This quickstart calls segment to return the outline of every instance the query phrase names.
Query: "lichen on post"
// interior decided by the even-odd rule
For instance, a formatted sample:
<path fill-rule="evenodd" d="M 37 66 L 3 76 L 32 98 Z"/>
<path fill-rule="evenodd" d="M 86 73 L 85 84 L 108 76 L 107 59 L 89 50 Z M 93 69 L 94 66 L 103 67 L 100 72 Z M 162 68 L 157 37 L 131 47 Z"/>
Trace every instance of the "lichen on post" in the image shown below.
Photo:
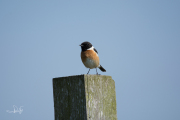
<path fill-rule="evenodd" d="M 117 120 L 116 105 L 115 83 L 111 76 L 101 75 L 76 75 L 78 76 L 73 76 L 54 78 L 53 81 L 53 86 L 54 104 L 55 116 L 55 120 Z"/>

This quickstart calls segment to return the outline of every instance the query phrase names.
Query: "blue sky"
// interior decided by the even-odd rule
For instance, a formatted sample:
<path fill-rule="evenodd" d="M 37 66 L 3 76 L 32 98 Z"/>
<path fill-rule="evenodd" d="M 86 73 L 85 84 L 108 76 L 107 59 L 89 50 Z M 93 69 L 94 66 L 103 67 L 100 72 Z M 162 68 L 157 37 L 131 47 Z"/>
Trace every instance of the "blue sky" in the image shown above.
<path fill-rule="evenodd" d="M 81 50 L 79 45 L 85 41 L 90 41 L 97 50 L 99 54 L 101 65 L 107 70 L 106 74 L 99 71 L 100 74 L 112 76 L 115 81 L 116 86 L 117 116 L 119 120 L 180 120 L 180 112 L 180 48 L 180 0 L 175 0 L 171 1 L 167 0 L 131 0 L 127 1 L 123 0 L 116 0 L 112 1 L 104 0 L 94 1 L 96 0 L 86 1 L 67 1 L 57 0 L 53 1 L 43 0 L 33 0 L 29 1 L 17 0 L 0 0 L 0 56 L 1 54 L 0 65 L 1 80 L 0 89 L 0 120 L 37 120 L 41 119 L 54 120 L 52 78 L 75 75 L 86 74 L 88 70 L 82 63 L 80 57 Z M 13 110 L 13 105 L 16 105 L 17 107 L 24 106 L 22 114 L 16 113 L 7 113 L 6 110 Z M 96 74 L 95 69 L 90 71 L 90 74 Z"/>

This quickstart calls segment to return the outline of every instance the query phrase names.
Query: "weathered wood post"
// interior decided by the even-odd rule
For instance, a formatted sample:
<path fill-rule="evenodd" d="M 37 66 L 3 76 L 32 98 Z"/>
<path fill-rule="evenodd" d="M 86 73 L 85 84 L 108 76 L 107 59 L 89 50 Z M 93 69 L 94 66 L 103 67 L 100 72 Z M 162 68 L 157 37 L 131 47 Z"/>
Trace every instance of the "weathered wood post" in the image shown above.
<path fill-rule="evenodd" d="M 111 76 L 99 75 L 79 75 L 75 76 L 72 76 L 56 78 L 53 78 L 53 88 L 54 102 L 55 120 L 117 120 L 116 104 L 115 83 Z"/>

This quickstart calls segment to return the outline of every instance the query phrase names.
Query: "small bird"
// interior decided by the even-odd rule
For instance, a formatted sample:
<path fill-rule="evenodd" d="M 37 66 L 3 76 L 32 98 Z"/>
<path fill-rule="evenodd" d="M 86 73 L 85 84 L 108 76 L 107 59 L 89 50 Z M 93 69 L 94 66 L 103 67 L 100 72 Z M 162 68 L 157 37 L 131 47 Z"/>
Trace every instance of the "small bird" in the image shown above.
<path fill-rule="evenodd" d="M 106 71 L 100 64 L 98 53 L 96 49 L 95 49 L 91 43 L 86 41 L 87 42 L 84 42 L 80 45 L 82 50 L 81 53 L 81 59 L 83 63 L 85 66 L 85 67 L 89 68 L 89 70 L 87 74 L 89 73 L 90 69 L 96 68 L 96 72 L 98 75 L 97 68 L 99 68 L 102 72 L 106 72 Z"/>

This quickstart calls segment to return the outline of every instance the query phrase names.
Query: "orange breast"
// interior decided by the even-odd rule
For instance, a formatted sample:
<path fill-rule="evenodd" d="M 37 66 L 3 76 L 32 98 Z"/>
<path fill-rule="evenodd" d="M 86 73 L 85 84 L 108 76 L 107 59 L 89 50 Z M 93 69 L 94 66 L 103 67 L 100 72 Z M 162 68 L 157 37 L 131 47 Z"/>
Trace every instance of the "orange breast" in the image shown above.
<path fill-rule="evenodd" d="M 83 63 L 87 68 L 92 68 L 90 69 L 95 68 L 99 66 L 99 58 L 97 54 L 94 50 L 87 50 L 82 52 L 81 53 L 81 59 Z"/>

